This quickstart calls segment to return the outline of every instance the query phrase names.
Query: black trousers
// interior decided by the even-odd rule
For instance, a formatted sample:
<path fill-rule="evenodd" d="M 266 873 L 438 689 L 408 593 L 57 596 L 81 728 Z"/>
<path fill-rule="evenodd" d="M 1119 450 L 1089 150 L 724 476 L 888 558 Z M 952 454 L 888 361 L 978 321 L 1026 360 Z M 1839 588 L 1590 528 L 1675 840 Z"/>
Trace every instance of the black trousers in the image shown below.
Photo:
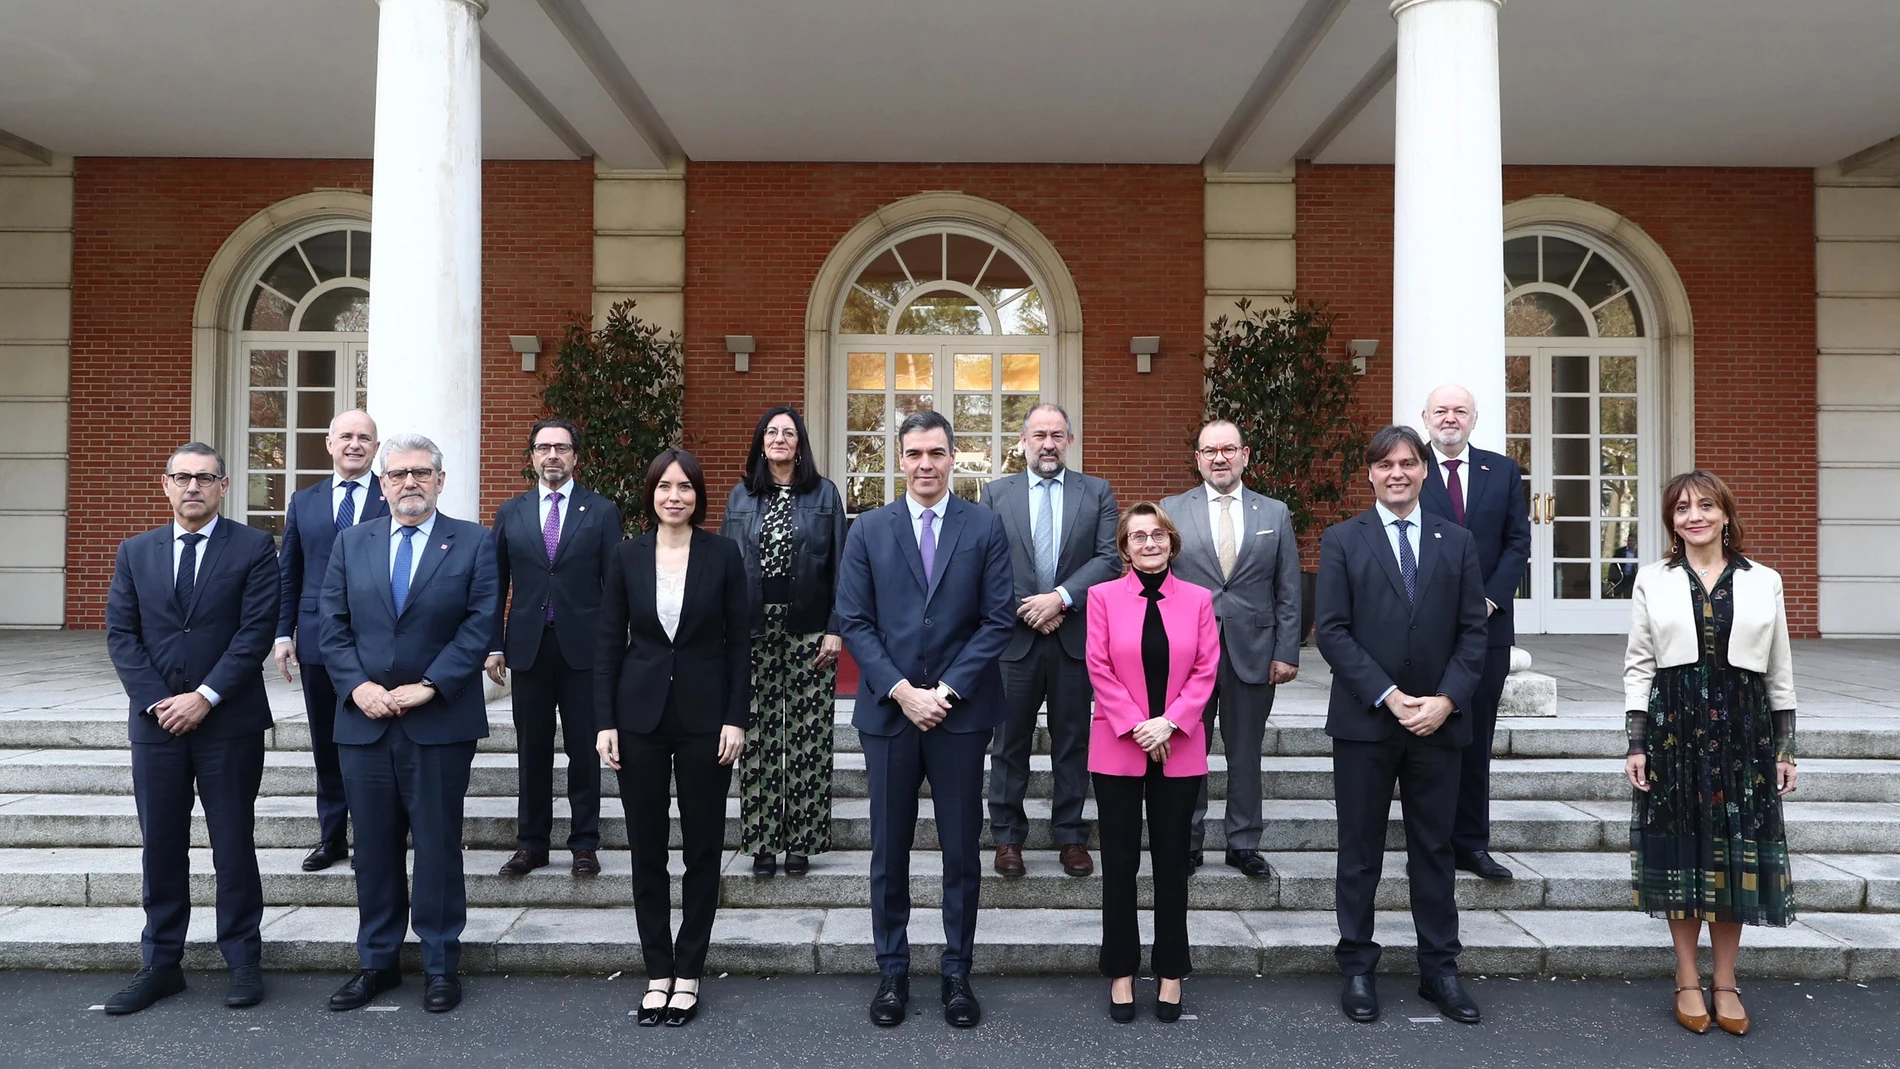
<path fill-rule="evenodd" d="M 554 741 L 558 713 L 564 751 L 568 755 L 567 790 L 572 822 L 566 846 L 571 850 L 597 850 L 599 845 L 600 761 L 594 747 L 596 732 L 591 671 L 571 669 L 562 653 L 555 625 L 549 624 L 543 631 L 533 667 L 513 672 L 513 718 L 517 734 L 518 766 L 518 849 L 545 852 L 551 847 Z"/>
<path fill-rule="evenodd" d="M 1151 961 L 1157 977 L 1177 979 L 1192 972 L 1187 925 L 1189 866 L 1189 825 L 1197 795 L 1204 785 L 1205 776 L 1167 778 L 1162 773 L 1162 765 L 1151 761 L 1144 777 L 1093 774 L 1098 813 L 1103 886 L 1101 973 L 1112 978 L 1134 975 L 1139 969 L 1141 948 L 1137 922 L 1137 876 L 1139 871 L 1143 802 L 1146 798 L 1150 858 L 1153 865 L 1155 941 Z"/>
<path fill-rule="evenodd" d="M 1456 854 L 1467 854 L 1489 850 L 1489 775 L 1496 724 L 1502 691 L 1508 675 L 1511 645 L 1488 647 L 1484 670 L 1473 698 L 1473 736 L 1462 752 L 1462 767 L 1452 842 Z"/>
<path fill-rule="evenodd" d="M 316 800 L 320 832 L 319 841 L 328 844 L 347 844 L 348 811 L 334 730 L 338 699 L 333 683 L 324 665 L 304 663 L 302 667 L 303 694 L 316 774 Z"/>
<path fill-rule="evenodd" d="M 1378 743 L 1333 739 L 1334 784 L 1339 840 L 1336 881 L 1337 918 L 1340 934 L 1335 957 L 1344 976 L 1372 974 L 1382 953 L 1374 939 L 1374 897 L 1382 872 L 1387 824 L 1395 783 L 1400 789 L 1407 850 L 1411 908 L 1416 930 L 1419 971 L 1423 980 L 1455 975 L 1459 943 L 1451 836 L 1461 758 L 1459 748 L 1429 744 L 1402 730 L 1398 736 Z"/>
<path fill-rule="evenodd" d="M 618 774 L 631 851 L 634 902 L 646 973 L 650 977 L 701 978 L 719 898 L 719 871 L 725 839 L 727 798 L 733 768 L 718 763 L 718 733 L 685 732 L 670 696 L 658 726 L 651 734 L 620 733 L 621 768 Z M 684 866 L 681 926 L 676 938 L 671 928 L 668 862 L 669 783 L 676 779 Z"/>
<path fill-rule="evenodd" d="M 1057 634 L 1036 635 L 1023 659 L 1000 662 L 1006 705 L 1006 718 L 994 731 L 988 796 L 993 839 L 997 845 L 1024 843 L 1028 826 L 1024 806 L 1038 710 L 1047 700 L 1053 776 L 1052 840 L 1057 844 L 1087 844 L 1090 829 L 1082 814 L 1088 791 L 1087 747 L 1090 727 L 1092 689 L 1084 662 L 1069 656 Z"/>
<path fill-rule="evenodd" d="M 190 914 L 189 865 L 191 814 L 195 794 L 202 798 L 216 876 L 217 942 L 228 966 L 258 963 L 263 895 L 254 839 L 255 805 L 263 770 L 265 746 L 262 732 L 227 738 L 209 738 L 192 731 L 162 743 L 131 743 L 131 755 L 135 800 L 142 837 L 143 901 L 146 919 L 141 942 L 143 965 L 168 968 L 181 963 Z"/>

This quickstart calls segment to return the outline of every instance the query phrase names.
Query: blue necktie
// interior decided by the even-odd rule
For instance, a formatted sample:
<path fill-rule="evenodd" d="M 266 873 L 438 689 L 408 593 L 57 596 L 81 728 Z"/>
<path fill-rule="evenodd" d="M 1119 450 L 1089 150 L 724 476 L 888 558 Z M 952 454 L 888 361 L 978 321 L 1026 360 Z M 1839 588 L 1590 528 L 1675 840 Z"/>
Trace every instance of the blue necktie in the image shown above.
<path fill-rule="evenodd" d="M 1056 484 L 1053 479 L 1045 479 L 1040 484 L 1041 497 L 1036 518 L 1036 527 L 1033 536 L 1037 586 L 1038 593 L 1052 591 L 1055 584 L 1056 555 L 1054 533 L 1053 488 Z"/>
<path fill-rule="evenodd" d="M 346 495 L 337 512 L 335 523 L 336 530 L 341 531 L 347 529 L 355 523 L 355 508 L 352 495 L 359 485 L 354 481 L 347 481 L 342 484 Z"/>
<path fill-rule="evenodd" d="M 1417 571 L 1417 563 L 1406 531 L 1413 522 L 1405 519 L 1394 520 L 1394 525 L 1398 530 L 1399 564 L 1408 602 L 1415 602 Z"/>
<path fill-rule="evenodd" d="M 403 610 L 410 588 L 413 559 L 413 537 L 419 528 L 405 525 L 399 528 L 402 538 L 397 550 L 391 578 L 392 596 L 396 612 L 399 616 Z"/>

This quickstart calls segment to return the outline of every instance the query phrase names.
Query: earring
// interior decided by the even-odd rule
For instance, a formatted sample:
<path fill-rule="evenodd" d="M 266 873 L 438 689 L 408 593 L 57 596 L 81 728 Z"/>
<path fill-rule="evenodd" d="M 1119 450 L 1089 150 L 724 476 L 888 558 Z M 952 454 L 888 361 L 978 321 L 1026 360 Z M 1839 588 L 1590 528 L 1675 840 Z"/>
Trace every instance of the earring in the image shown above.
<path fill-rule="evenodd" d="M 1723 530 L 1723 544 L 1726 549 L 1731 544 L 1730 529 L 1729 524 L 1725 523 Z"/>
<path fill-rule="evenodd" d="M 1671 556 L 1678 557 L 1682 557 L 1684 550 L 1679 534 L 1672 534 L 1671 541 Z"/>

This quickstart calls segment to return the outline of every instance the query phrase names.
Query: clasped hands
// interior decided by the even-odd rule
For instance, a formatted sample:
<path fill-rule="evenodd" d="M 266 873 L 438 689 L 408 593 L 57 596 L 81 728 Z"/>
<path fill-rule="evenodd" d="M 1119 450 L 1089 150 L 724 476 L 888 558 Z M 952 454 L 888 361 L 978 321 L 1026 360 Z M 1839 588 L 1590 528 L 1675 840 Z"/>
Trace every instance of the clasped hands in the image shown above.
<path fill-rule="evenodd" d="M 1170 740 L 1176 729 L 1176 725 L 1165 717 L 1158 716 L 1141 722 L 1134 727 L 1131 733 L 1133 739 L 1153 761 L 1165 764 L 1170 754 Z"/>
<path fill-rule="evenodd" d="M 351 699 L 359 710 L 372 719 L 399 717 L 433 699 L 437 693 L 434 687 L 421 683 L 406 684 L 390 689 L 371 681 L 365 681 L 352 690 Z"/>
<path fill-rule="evenodd" d="M 1454 709 L 1453 701 L 1442 695 L 1415 697 L 1395 688 L 1385 699 L 1385 705 L 1407 730 L 1420 737 L 1429 736 L 1438 730 Z"/>
<path fill-rule="evenodd" d="M 1023 598 L 1016 612 L 1022 621 L 1039 632 L 1045 634 L 1051 633 L 1061 624 L 1066 607 L 1059 593 L 1052 591 Z"/>
<path fill-rule="evenodd" d="M 926 690 L 915 687 L 907 679 L 899 682 L 890 695 L 898 704 L 902 712 L 921 731 L 927 731 L 941 723 L 951 709 L 951 702 L 933 690 Z"/>
<path fill-rule="evenodd" d="M 169 697 L 155 704 L 151 710 L 161 727 L 175 735 L 182 735 L 195 729 L 200 725 L 211 709 L 210 701 L 198 692 L 192 691 Z"/>

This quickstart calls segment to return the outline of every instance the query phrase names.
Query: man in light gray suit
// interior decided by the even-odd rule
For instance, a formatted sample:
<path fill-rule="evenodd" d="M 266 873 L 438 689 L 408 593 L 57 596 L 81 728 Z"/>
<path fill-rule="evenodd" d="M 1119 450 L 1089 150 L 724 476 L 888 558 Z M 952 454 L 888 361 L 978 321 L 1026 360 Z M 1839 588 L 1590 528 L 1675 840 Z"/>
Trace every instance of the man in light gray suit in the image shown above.
<path fill-rule="evenodd" d="M 1007 715 L 994 731 L 990 769 L 989 800 L 997 872 L 1009 878 L 1025 874 L 1022 848 L 1028 830 L 1024 804 L 1037 711 L 1047 701 L 1054 783 L 1052 833 L 1065 873 L 1082 878 L 1094 872 L 1086 846 L 1089 830 L 1082 813 L 1088 790 L 1087 751 L 1092 691 L 1085 664 L 1087 589 L 1121 573 L 1114 535 L 1119 517 L 1115 498 L 1107 481 L 1066 468 L 1066 451 L 1077 440 L 1064 410 L 1055 404 L 1037 404 L 1026 416 L 1020 439 L 1029 470 L 989 482 L 980 502 L 1000 514 L 1009 542 L 1014 581 L 1011 607 L 1017 618 L 1009 644 L 1000 658 Z"/>
<path fill-rule="evenodd" d="M 1219 419 L 1204 426 L 1199 437 L 1195 459 L 1204 484 L 1161 503 L 1181 532 L 1182 550 L 1173 565 L 1174 575 L 1211 590 L 1221 633 L 1222 654 L 1215 694 L 1204 711 L 1210 740 L 1217 720 L 1227 762 L 1226 863 L 1253 878 L 1269 879 L 1272 870 L 1258 849 L 1262 833 L 1260 756 L 1276 686 L 1297 676 L 1301 615 L 1299 551 L 1289 511 L 1281 501 L 1244 488 L 1241 478 L 1251 457 L 1235 424 Z M 1207 793 L 1203 785 L 1190 832 L 1193 864 L 1201 865 Z"/>

